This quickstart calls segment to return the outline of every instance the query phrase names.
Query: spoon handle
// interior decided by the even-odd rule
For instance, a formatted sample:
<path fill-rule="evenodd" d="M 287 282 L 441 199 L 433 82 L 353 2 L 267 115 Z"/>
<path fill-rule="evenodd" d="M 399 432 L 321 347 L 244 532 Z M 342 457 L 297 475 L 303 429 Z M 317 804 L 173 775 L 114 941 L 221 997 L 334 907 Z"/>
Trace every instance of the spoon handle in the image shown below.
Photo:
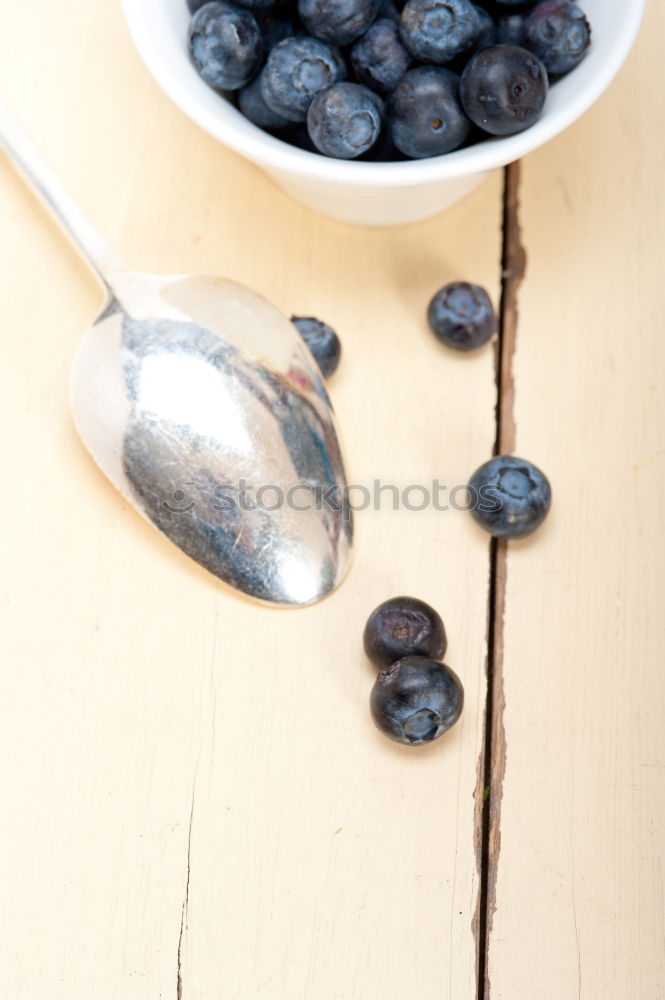
<path fill-rule="evenodd" d="M 128 270 L 127 266 L 102 237 L 81 211 L 66 189 L 44 161 L 5 104 L 0 100 L 0 148 L 52 213 L 76 246 L 108 292 L 113 292 L 107 275 Z"/>

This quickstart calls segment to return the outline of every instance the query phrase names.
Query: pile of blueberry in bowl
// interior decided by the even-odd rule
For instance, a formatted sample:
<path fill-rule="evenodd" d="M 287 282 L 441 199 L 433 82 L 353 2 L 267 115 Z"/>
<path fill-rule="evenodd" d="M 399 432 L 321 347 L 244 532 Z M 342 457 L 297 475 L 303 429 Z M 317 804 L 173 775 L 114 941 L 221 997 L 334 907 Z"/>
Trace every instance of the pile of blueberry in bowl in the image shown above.
<path fill-rule="evenodd" d="M 574 0 L 408 0 L 214 0 L 187 0 L 192 16 L 189 31 L 189 53 L 196 70 L 209 86 L 235 101 L 240 111 L 256 126 L 296 146 L 339 159 L 402 160 L 438 156 L 488 138 L 515 135 L 536 123 L 544 108 L 550 83 L 577 67 L 592 44 L 590 22 Z"/>

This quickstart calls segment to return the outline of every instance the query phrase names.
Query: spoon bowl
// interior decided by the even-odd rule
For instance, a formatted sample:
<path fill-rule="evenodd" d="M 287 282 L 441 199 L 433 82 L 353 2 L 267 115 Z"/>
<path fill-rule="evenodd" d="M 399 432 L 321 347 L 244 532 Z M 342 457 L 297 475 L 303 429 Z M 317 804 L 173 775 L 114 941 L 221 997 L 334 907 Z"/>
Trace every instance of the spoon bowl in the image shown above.
<path fill-rule="evenodd" d="M 330 404 L 316 364 L 287 319 L 259 295 L 234 282 L 202 277 L 160 277 L 141 282 L 134 274 L 126 284 L 127 300 L 114 297 L 82 342 L 72 366 L 70 389 L 71 407 L 79 433 L 102 470 L 126 498 L 176 545 L 220 579 L 259 600 L 285 605 L 307 605 L 324 597 L 345 575 L 351 548 L 351 526 L 344 494 L 344 470 Z"/>

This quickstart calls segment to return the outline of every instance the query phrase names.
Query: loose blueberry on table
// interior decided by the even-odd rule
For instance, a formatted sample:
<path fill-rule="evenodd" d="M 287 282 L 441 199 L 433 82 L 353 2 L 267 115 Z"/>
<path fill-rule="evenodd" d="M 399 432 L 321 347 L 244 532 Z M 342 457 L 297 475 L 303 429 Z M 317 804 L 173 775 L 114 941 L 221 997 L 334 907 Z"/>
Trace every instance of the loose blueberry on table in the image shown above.
<path fill-rule="evenodd" d="M 437 660 L 442 659 L 446 652 L 447 640 L 443 621 L 437 612 L 425 602 L 412 597 L 402 596 L 386 600 L 372 612 L 365 627 L 363 638 L 365 652 L 369 660 L 379 668 L 390 665 L 397 660 L 410 655 L 424 656 Z"/>
<path fill-rule="evenodd" d="M 497 318 L 487 292 L 480 286 L 464 282 L 452 282 L 438 291 L 431 301 L 428 310 L 428 320 L 430 327 L 437 338 L 448 347 L 465 352 L 473 350 L 483 345 L 490 339 L 497 329 Z"/>
<path fill-rule="evenodd" d="M 337 369 L 341 358 L 341 343 L 337 334 L 331 327 L 314 317 L 302 317 L 292 316 L 291 320 L 297 329 L 317 363 L 324 378 L 330 378 Z"/>
<path fill-rule="evenodd" d="M 431 742 L 441 736 L 456 723 L 462 712 L 464 696 L 462 684 L 456 674 L 446 665 L 423 656 L 407 656 L 380 670 L 370 696 L 371 715 L 378 728 L 386 735 L 397 742 L 411 746 L 420 746 Z"/>
<path fill-rule="evenodd" d="M 185 1 L 191 13 L 189 49 L 192 62 L 204 81 L 229 98 L 235 93 L 238 108 L 254 125 L 293 145 L 334 158 L 382 161 L 440 156 L 488 136 L 507 136 L 527 129 L 537 121 L 545 107 L 549 81 L 573 70 L 590 49 L 591 29 L 582 9 L 571 0 L 482 0 L 482 5 L 466 0 L 292 0 Z M 302 123 L 305 137 L 292 127 Z"/>
<path fill-rule="evenodd" d="M 551 487 L 545 474 L 529 461 L 512 456 L 496 456 L 482 465 L 471 477 L 469 485 L 474 501 L 471 511 L 477 523 L 495 537 L 505 539 L 526 537 L 536 530 L 547 516 L 551 503 Z"/>

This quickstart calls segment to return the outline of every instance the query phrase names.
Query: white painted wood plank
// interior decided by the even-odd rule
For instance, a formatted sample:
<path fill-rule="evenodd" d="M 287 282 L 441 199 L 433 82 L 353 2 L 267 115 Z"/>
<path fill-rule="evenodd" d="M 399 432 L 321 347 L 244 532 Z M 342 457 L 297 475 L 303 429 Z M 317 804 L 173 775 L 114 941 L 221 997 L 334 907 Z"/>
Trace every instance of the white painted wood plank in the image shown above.
<path fill-rule="evenodd" d="M 98 301 L 93 283 L 5 164 L 0 164 L 3 287 L 0 323 L 7 361 L 2 369 L 3 489 L 0 685 L 4 816 L 0 870 L 6 901 L 0 920 L 4 996 L 9 1000 L 142 1000 L 163 998 L 248 1000 L 454 998 L 474 996 L 475 946 L 471 927 L 478 885 L 474 844 L 474 788 L 482 738 L 488 549 L 463 512 L 360 513 L 355 569 L 340 593 L 309 612 L 270 612 L 235 597 L 176 552 L 124 505 L 89 461 L 71 426 L 66 406 L 67 365 Z M 460 484 L 492 448 L 494 396 L 491 350 L 469 359 L 450 356 L 429 337 L 422 318 L 428 298 L 439 285 L 458 276 L 480 281 L 498 295 L 500 177 L 438 220 L 398 230 L 369 232 L 322 220 L 291 203 L 259 173 L 198 131 L 160 94 L 133 52 L 116 2 L 33 0 L 28 47 L 21 5 L 7 5 L 0 42 L 0 82 L 8 101 L 101 230 L 131 262 L 144 269 L 222 273 L 255 286 L 289 313 L 319 314 L 340 329 L 346 356 L 331 388 L 345 434 L 353 481 Z M 464 721 L 441 745 L 415 754 L 386 742 L 372 727 L 366 704 L 373 676 L 360 650 L 363 621 L 375 603 L 401 590 L 430 599 L 444 614 L 450 637 L 449 659 L 467 687 Z"/>
<path fill-rule="evenodd" d="M 552 479 L 554 502 L 550 518 L 536 537 L 509 547 L 504 644 L 506 771 L 503 789 L 496 911 L 490 941 L 491 1000 L 654 999 L 665 996 L 665 931 L 662 864 L 665 847 L 665 805 L 663 567 L 665 556 L 662 507 L 665 478 L 663 379 L 665 367 L 662 296 L 665 145 L 657 122 L 661 115 L 663 6 L 651 3 L 638 45 L 623 73 L 593 111 L 562 137 L 527 159 L 522 169 L 521 216 L 528 257 L 527 276 L 521 290 L 515 374 L 516 452 L 539 463 Z"/>

